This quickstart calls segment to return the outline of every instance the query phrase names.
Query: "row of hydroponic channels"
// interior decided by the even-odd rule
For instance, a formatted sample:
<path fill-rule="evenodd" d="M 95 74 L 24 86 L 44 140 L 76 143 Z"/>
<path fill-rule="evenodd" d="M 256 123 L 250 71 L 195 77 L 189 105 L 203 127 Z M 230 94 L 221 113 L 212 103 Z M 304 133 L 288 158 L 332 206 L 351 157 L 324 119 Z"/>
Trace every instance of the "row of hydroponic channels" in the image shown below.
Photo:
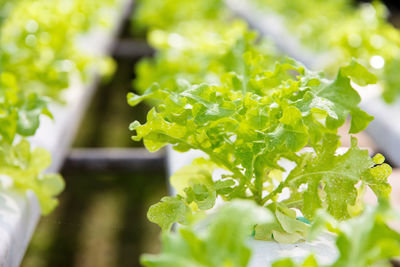
<path fill-rule="evenodd" d="M 138 78 L 134 83 L 143 95 L 128 94 L 128 101 L 132 106 L 144 100 L 153 105 L 146 124 L 132 123 L 131 128 L 136 131 L 135 140 L 143 139 L 148 150 L 155 151 L 168 144 L 178 151 L 201 150 L 205 155 L 174 174 L 170 179 L 178 195 L 167 197 L 150 209 L 149 219 L 159 224 L 166 231 L 163 237 L 164 251 L 158 256 L 145 256 L 142 263 L 148 266 L 247 266 L 251 253 L 246 242 L 251 233 L 257 240 L 273 240 L 283 243 L 301 242 L 320 234 L 323 228 L 337 233 L 338 258 L 333 250 L 324 264 L 338 266 L 366 266 L 374 263 L 386 265 L 391 258 L 399 255 L 400 243 L 399 234 L 386 225 L 392 211 L 387 202 L 391 190 L 387 180 L 391 170 L 380 154 L 370 159 L 367 151 L 358 148 L 356 139 L 352 139 L 352 147 L 342 155 L 335 154 L 340 145 L 336 132 L 351 115 L 351 134 L 365 129 L 372 118 L 357 106 L 361 99 L 353 87 L 355 83 L 362 86 L 376 82 L 376 77 L 365 68 L 365 58 L 354 52 L 329 69 L 328 76 L 308 70 L 299 63 L 280 55 L 270 42 L 249 29 L 245 22 L 234 17 L 221 1 L 174 1 L 148 0 L 140 2 L 134 26 L 148 29 L 149 42 L 158 50 L 156 57 L 143 61 L 138 68 Z M 22 138 L 35 134 L 42 115 L 51 116 L 48 107 L 50 101 L 62 101 L 61 92 L 70 85 L 71 75 L 84 80 L 103 57 L 89 56 L 76 46 L 78 39 L 100 25 L 110 25 L 105 6 L 115 10 L 117 0 L 91 1 L 42 1 L 18 0 L 11 3 L 3 0 L 0 42 L 2 56 L 0 133 L 1 137 L 0 172 L 4 186 L 35 191 L 45 214 L 55 207 L 56 201 L 53 197 L 62 189 L 63 183 L 58 175 L 41 174 L 49 160 L 48 154 L 41 149 L 31 150 L 29 142 Z M 382 200 L 377 208 L 368 210 L 362 202 L 362 193 L 367 186 Z M 174 233 L 168 232 L 174 222 L 189 225 Z M 228 202 L 216 213 L 206 216 L 216 203 Z M 314 257 L 309 257 L 304 266 L 319 266 Z M 393 79 L 377 72 L 381 82 L 390 83 Z M 282 260 L 274 266 L 294 266 L 290 260 Z M 345 2 L 338 6 L 326 0 L 326 7 L 341 9 Z M 390 32 L 396 48 L 396 32 L 393 28 Z M 348 11 L 349 18 L 359 11 Z M 311 1 L 301 1 L 304 8 Z M 349 59 L 356 56 L 360 63 Z M 264 1 L 271 6 L 274 1 Z M 366 46 L 360 43 L 360 50 Z"/>
<path fill-rule="evenodd" d="M 146 123 L 133 122 L 130 127 L 135 133 L 133 140 L 142 140 L 149 151 L 156 151 L 167 145 L 189 157 L 194 156 L 187 151 L 201 151 L 191 164 L 177 171 L 169 178 L 176 196 L 166 197 L 149 209 L 148 218 L 163 229 L 163 251 L 158 255 L 144 255 L 141 262 L 146 266 L 295 266 L 389 266 L 391 259 L 400 256 L 400 234 L 387 225 L 395 213 L 388 203 L 391 189 L 386 179 L 392 171 L 380 154 L 370 158 L 368 151 L 360 149 L 355 138 L 351 137 L 351 146 L 344 154 L 336 152 L 340 146 L 338 130 L 350 115 L 350 134 L 358 133 L 366 128 L 373 118 L 358 107 L 361 99 L 354 86 L 366 86 L 377 82 L 376 74 L 383 85 L 385 99 L 389 101 L 396 96 L 395 66 L 399 58 L 398 47 L 399 33 L 382 17 L 383 7 L 380 3 L 355 8 L 347 1 L 256 1 L 282 14 L 290 22 L 287 26 L 297 32 L 296 27 L 304 27 L 307 34 L 299 33 L 298 37 L 318 50 L 335 50 L 336 56 L 324 67 L 325 73 L 310 71 L 300 63 L 277 52 L 270 40 L 258 36 L 257 32 L 250 30 L 245 22 L 235 17 L 222 1 L 172 1 L 148 0 L 141 1 L 135 16 L 135 26 L 148 30 L 148 40 L 157 51 L 155 58 L 143 60 L 137 68 L 136 87 L 142 94 L 128 94 L 128 104 L 135 105 L 144 100 L 153 106 L 148 114 Z M 259 242 L 297 243 L 301 247 L 305 242 L 331 234 L 336 238 L 336 247 L 329 247 L 329 241 L 317 242 L 316 254 L 305 258 L 304 253 L 279 251 L 273 245 L 252 259 L 250 255 L 264 245 Z M 379 201 L 375 208 L 367 207 L 363 201 L 363 194 L 367 188 L 372 189 Z M 170 231 L 174 223 L 180 224 L 176 232 Z M 281 258 L 292 255 L 296 260 Z M 316 17 L 325 20 L 322 24 Z M 382 50 L 382 41 L 387 49 Z"/>
<path fill-rule="evenodd" d="M 60 0 L 56 1 L 28 0 L 9 1 L 4 0 L 0 2 L 1 19 L 0 32 L 0 62 L 1 66 L 0 81 L 0 171 L 1 196 L 0 211 L 0 266 L 18 266 L 40 215 L 50 213 L 58 203 L 54 197 L 62 191 L 64 183 L 60 175 L 48 173 L 58 171 L 64 156 L 73 139 L 74 133 L 98 75 L 110 73 L 114 64 L 106 55 L 110 47 L 114 33 L 117 29 L 120 15 L 131 1 L 125 0 L 80 1 Z"/>
<path fill-rule="evenodd" d="M 41 173 L 47 168 L 50 162 L 48 153 L 40 148 L 32 150 L 29 142 L 26 137 L 33 136 L 39 127 L 41 114 L 52 117 L 49 107 L 49 102 L 63 102 L 62 92 L 70 86 L 72 77 L 85 81 L 93 70 L 105 58 L 89 55 L 77 47 L 78 39 L 96 27 L 110 27 L 111 22 L 106 7 L 112 7 L 116 5 L 117 0 L 89 1 L 36 1 L 26 0 L 10 1 L 2 0 L 1 5 L 1 12 L 3 16 L 1 23 L 0 44 L 1 71 L 0 78 L 1 85 L 0 98 L 0 131 L 1 135 L 0 144 L 0 172 L 5 180 L 7 176 L 12 179 L 11 183 L 16 188 L 23 190 L 29 189 L 34 191 L 39 200 L 44 215 L 53 210 L 58 201 L 54 198 L 63 188 L 63 181 L 59 175 Z"/>

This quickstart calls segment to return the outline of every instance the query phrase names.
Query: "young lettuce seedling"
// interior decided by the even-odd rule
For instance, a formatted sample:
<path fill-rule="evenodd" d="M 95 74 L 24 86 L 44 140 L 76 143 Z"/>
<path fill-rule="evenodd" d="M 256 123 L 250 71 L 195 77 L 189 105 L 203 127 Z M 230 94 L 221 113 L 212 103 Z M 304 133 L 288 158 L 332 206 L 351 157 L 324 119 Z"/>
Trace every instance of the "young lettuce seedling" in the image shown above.
<path fill-rule="evenodd" d="M 339 252 L 339 256 L 331 265 L 323 265 L 319 263 L 314 255 L 310 255 L 303 263 L 296 263 L 289 259 L 283 259 L 275 262 L 271 267 L 316 267 L 321 266 L 330 267 L 345 267 L 352 266 L 356 267 L 373 266 L 396 266 L 391 264 L 391 260 L 400 256 L 400 233 L 392 228 L 388 222 L 395 220 L 398 222 L 400 218 L 398 213 L 391 208 L 389 203 L 382 199 L 376 207 L 368 207 L 361 215 L 346 221 L 340 222 L 339 223 L 323 211 L 319 211 L 315 222 L 311 230 L 314 235 L 318 234 L 321 229 L 329 229 L 337 233 L 336 242 L 336 246 Z"/>

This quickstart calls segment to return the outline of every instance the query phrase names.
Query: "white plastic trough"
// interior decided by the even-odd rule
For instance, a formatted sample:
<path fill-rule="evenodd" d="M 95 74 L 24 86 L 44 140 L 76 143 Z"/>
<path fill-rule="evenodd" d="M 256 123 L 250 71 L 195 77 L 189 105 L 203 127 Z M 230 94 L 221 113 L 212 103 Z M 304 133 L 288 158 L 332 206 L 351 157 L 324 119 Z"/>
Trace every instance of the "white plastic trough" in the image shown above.
<path fill-rule="evenodd" d="M 267 241 L 251 240 L 249 244 L 253 252 L 249 267 L 267 267 L 277 260 L 290 257 L 297 262 L 303 262 L 310 254 L 314 254 L 319 262 L 320 263 L 326 265 L 332 264 L 338 256 L 338 252 L 335 245 L 335 240 L 334 236 L 327 234 L 319 236 L 319 238 L 311 242 L 300 242 L 293 244 L 281 244 L 271 241 Z M 185 165 L 189 165 L 194 159 L 206 155 L 200 151 L 191 150 L 188 152 L 180 153 L 172 149 L 170 145 L 167 148 L 167 167 L 168 175 L 170 176 Z M 171 194 L 175 193 L 171 187 Z"/>
<path fill-rule="evenodd" d="M 70 88 L 65 91 L 65 105 L 56 104 L 51 105 L 50 109 L 54 116 L 54 121 L 44 116 L 41 119 L 41 124 L 35 136 L 29 139 L 33 146 L 46 148 L 51 154 L 53 161 L 47 172 L 57 172 L 60 168 L 67 152 L 74 138 L 83 115 L 93 94 L 99 78 L 99 69 L 94 69 L 89 79 L 85 84 L 77 79 L 72 79 Z M 31 192 L 23 192 L 15 190 L 0 190 L 0 267 L 16 267 L 20 265 L 32 235 L 40 217 L 40 209 L 36 196 Z M 109 29 L 102 28 L 94 29 L 86 36 L 81 40 L 84 45 L 83 49 L 89 54 L 94 55 L 106 55 L 110 53 L 117 35 L 121 28 L 123 20 L 128 16 L 132 0 L 119 0 L 118 7 L 111 11 L 112 20 L 116 23 Z"/>
<path fill-rule="evenodd" d="M 400 167 L 400 104 L 399 100 L 392 104 L 385 103 L 379 94 L 379 87 L 375 92 L 375 97 L 373 93 L 367 98 L 363 98 L 361 106 L 364 110 L 375 117 L 366 130 L 370 137 L 372 138 L 379 148 L 394 166 Z"/>
<path fill-rule="evenodd" d="M 321 69 L 336 58 L 328 53 L 321 54 L 317 54 L 303 46 L 297 38 L 293 36 L 285 26 L 284 19 L 278 14 L 257 8 L 251 0 L 225 0 L 226 5 L 235 13 L 243 18 L 254 28 L 258 30 L 262 34 L 271 38 L 277 45 L 280 50 L 304 64 L 311 69 Z M 374 140 L 378 147 L 388 158 L 395 166 L 400 166 L 400 102 L 397 101 L 393 104 L 386 104 L 380 96 L 381 90 L 378 85 L 367 88 L 359 88 L 359 92 L 362 97 L 361 107 L 367 112 L 375 117 L 375 120 L 371 122 L 366 131 Z"/>

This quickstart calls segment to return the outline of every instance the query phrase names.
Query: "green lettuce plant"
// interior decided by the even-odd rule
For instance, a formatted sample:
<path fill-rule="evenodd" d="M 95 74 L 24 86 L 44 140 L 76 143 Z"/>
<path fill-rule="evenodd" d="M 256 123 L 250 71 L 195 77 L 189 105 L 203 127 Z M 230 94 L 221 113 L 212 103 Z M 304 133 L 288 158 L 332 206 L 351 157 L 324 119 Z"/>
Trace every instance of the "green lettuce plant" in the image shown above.
<path fill-rule="evenodd" d="M 382 248 L 371 241 L 378 234 L 369 226 L 379 222 L 378 232 L 387 226 L 385 217 L 367 215 L 362 200 L 364 190 L 368 187 L 381 199 L 388 199 L 391 190 L 386 178 L 391 174 L 391 167 L 384 163 L 384 157 L 379 154 L 371 158 L 366 150 L 360 149 L 355 138 L 351 136 L 351 147 L 341 155 L 337 152 L 340 145 L 338 130 L 350 116 L 350 135 L 365 129 L 373 118 L 358 107 L 361 100 L 353 84 L 364 86 L 378 82 L 376 77 L 355 60 L 339 69 L 335 76 L 311 71 L 292 59 L 280 57 L 267 41 L 258 39 L 256 34 L 248 30 L 243 22 L 231 19 L 231 14 L 224 9 L 207 12 L 217 6 L 195 1 L 184 3 L 152 0 L 141 2 L 136 17 L 149 31 L 149 41 L 157 50 L 155 57 L 142 62 L 137 69 L 138 77 L 134 84 L 140 93 L 128 93 L 127 102 L 133 106 L 145 101 L 153 105 L 144 124 L 135 120 L 130 126 L 135 141 L 142 140 L 149 151 L 156 151 L 168 145 L 180 152 L 200 150 L 204 155 L 176 172 L 169 180 L 177 194 L 163 198 L 149 209 L 148 218 L 163 229 L 163 250 L 159 256 L 143 256 L 142 263 L 146 266 L 247 266 L 250 258 L 249 249 L 244 249 L 252 231 L 254 239 L 292 243 L 307 239 L 330 223 L 328 228 L 339 234 L 340 266 L 353 261 L 345 252 L 360 253 Z M 251 215 L 246 215 L 239 210 L 226 213 L 224 207 L 232 207 L 244 200 L 258 204 L 258 214 L 271 214 L 272 220 L 256 223 Z M 354 221 L 371 219 L 359 236 L 371 235 L 369 246 L 359 250 L 357 244 L 345 239 L 347 226 L 357 231 Z M 395 248 L 389 253 L 382 253 L 355 263 L 361 267 L 363 263 L 387 262 L 395 253 Z M 207 6 L 205 14 L 198 12 L 192 19 L 187 4 L 191 7 Z M 168 11 L 164 18 L 162 11 L 159 17 L 149 15 L 158 4 Z M 278 267 L 296 263 L 286 260 L 275 263 Z M 311 256 L 304 265 L 318 263 Z M 169 231 L 176 222 L 179 226 L 176 233 Z M 223 207 L 214 213 L 217 203 L 222 203 Z M 388 235 L 382 235 L 382 240 L 388 240 Z M 217 13 L 225 15 L 218 17 L 211 15 Z M 253 210 L 249 205 L 247 212 Z"/>
<path fill-rule="evenodd" d="M 343 125 L 348 115 L 352 116 L 350 134 L 364 130 L 372 118 L 357 106 L 361 99 L 351 85 L 351 81 L 364 85 L 376 79 L 356 62 L 341 69 L 335 81 L 327 81 L 319 74 L 311 72 L 294 61 L 277 64 L 269 71 L 259 67 L 258 56 L 246 55 L 244 61 L 247 69 L 250 76 L 231 73 L 225 75 L 221 85 L 200 84 L 195 86 L 187 83 L 173 90 L 153 85 L 141 96 L 131 93 L 127 100 L 133 105 L 145 99 L 152 99 L 158 103 L 148 114 L 146 123 L 133 122 L 130 127 L 137 134 L 132 138 L 137 141 L 142 140 L 149 151 L 156 151 L 170 143 L 175 150 L 183 152 L 193 149 L 202 150 L 208 157 L 194 162 L 182 175 L 178 172 L 171 180 L 184 190 L 178 192 L 178 196 L 165 198 L 149 210 L 149 219 L 168 230 L 174 222 L 186 223 L 196 210 L 207 210 L 214 206 L 217 196 L 227 200 L 238 198 L 251 199 L 288 219 L 295 219 L 295 215 L 288 208 L 298 208 L 307 219 L 312 219 L 316 210 L 323 207 L 338 220 L 351 217 L 351 206 L 356 206 L 359 193 L 358 185 L 368 186 L 379 196 L 387 197 L 391 189 L 386 180 L 392 169 L 379 157 L 371 159 L 366 151 L 357 147 L 356 139 L 352 137 L 352 146 L 344 155 L 337 155 L 336 151 L 340 145 L 336 130 Z M 221 168 L 228 172 L 215 182 L 212 178 L 213 171 Z M 297 166 L 290 171 L 279 163 L 284 158 Z M 279 201 L 279 194 L 288 189 L 291 197 Z M 313 152 L 302 151 L 307 146 L 313 147 Z M 296 237 L 304 236 L 305 232 L 301 231 Z M 284 171 L 288 172 L 287 178 L 282 175 Z"/>

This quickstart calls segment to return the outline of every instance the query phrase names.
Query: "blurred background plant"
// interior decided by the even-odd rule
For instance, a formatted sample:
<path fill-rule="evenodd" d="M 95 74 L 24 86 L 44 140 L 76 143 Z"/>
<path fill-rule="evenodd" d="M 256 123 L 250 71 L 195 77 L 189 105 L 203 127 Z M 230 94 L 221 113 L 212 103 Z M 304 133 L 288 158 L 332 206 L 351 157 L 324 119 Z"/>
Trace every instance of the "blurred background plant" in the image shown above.
<path fill-rule="evenodd" d="M 152 172 L 138 173 L 123 171 L 98 172 L 74 170 L 65 165 L 62 172 L 67 184 L 66 189 L 59 198 L 60 204 L 53 213 L 41 219 L 21 266 L 28 267 L 63 266 L 67 267 L 76 266 L 139 266 L 139 255 L 145 252 L 155 252 L 159 251 L 157 226 L 147 221 L 146 214 L 148 207 L 162 196 L 167 194 L 167 187 L 164 169 L 156 169 Z M 147 49 L 142 35 L 131 36 L 130 23 L 127 23 L 121 35 L 113 56 L 117 66 L 115 74 L 112 78 L 106 80 L 99 86 L 77 136 L 74 147 L 85 148 L 127 148 L 142 145 L 131 141 L 127 125 L 132 115 L 144 121 L 148 108 L 145 104 L 133 109 L 126 104 L 126 95 L 131 89 L 129 85 L 134 77 L 133 69 L 140 56 L 141 52 L 134 49 L 124 49 L 134 40 L 134 48 L 142 47 L 145 54 L 152 51 Z"/>

